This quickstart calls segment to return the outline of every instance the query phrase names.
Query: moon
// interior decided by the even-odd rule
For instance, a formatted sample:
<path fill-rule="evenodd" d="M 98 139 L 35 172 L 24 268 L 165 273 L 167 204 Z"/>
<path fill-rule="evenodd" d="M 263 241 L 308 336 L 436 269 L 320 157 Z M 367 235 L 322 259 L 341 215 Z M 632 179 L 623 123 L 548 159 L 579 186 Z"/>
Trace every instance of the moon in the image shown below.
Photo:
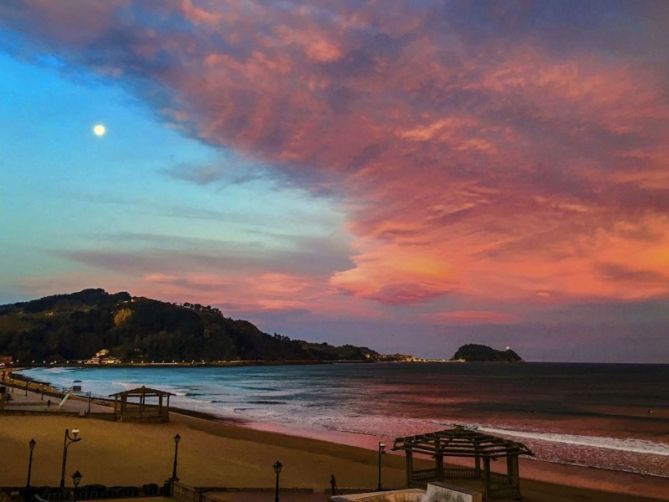
<path fill-rule="evenodd" d="M 93 130 L 92 128 L 94 134 L 98 137 L 103 137 L 106 133 L 106 129 L 105 125 L 100 123 L 101 124 L 98 124 L 94 125 Z"/>

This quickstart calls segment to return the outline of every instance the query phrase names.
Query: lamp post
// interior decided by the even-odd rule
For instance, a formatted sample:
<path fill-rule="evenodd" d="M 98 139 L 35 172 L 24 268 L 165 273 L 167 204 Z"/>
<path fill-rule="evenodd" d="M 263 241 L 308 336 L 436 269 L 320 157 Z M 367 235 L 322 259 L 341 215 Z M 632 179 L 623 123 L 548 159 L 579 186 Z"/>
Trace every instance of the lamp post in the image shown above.
<path fill-rule="evenodd" d="M 62 463 L 60 484 L 60 488 L 63 489 L 65 488 L 65 473 L 67 458 L 67 451 L 69 446 L 73 443 L 77 442 L 81 440 L 79 433 L 79 429 L 72 429 L 72 433 L 70 436 L 70 432 L 67 428 L 65 431 L 64 438 L 63 454 Z"/>
<path fill-rule="evenodd" d="M 177 476 L 178 449 L 178 446 L 181 438 L 179 434 L 177 433 L 174 437 L 174 442 L 175 446 L 173 463 L 173 467 L 171 481 L 174 482 L 180 480 Z"/>
<path fill-rule="evenodd" d="M 378 446 L 378 484 L 377 489 L 378 491 L 382 491 L 382 455 L 385 454 L 385 444 L 379 441 Z"/>
<path fill-rule="evenodd" d="M 32 462 L 33 456 L 33 452 L 36 442 L 34 439 L 31 439 L 28 444 L 29 446 L 29 459 L 28 468 L 27 479 L 26 488 L 30 488 L 31 478 Z"/>
<path fill-rule="evenodd" d="M 72 502 L 76 502 L 77 494 L 78 487 L 82 478 L 82 474 L 77 470 L 72 476 L 73 483 L 74 487 L 72 498 Z"/>
<path fill-rule="evenodd" d="M 273 468 L 276 476 L 275 491 L 275 497 L 274 501 L 279 502 L 279 477 L 283 466 L 281 462 L 277 460 L 273 465 Z"/>

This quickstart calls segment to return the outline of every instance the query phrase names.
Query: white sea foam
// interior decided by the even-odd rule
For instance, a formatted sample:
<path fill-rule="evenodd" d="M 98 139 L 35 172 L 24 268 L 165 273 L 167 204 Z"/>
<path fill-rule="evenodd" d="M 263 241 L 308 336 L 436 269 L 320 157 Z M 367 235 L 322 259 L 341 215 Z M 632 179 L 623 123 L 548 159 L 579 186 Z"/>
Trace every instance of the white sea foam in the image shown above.
<path fill-rule="evenodd" d="M 453 383 L 447 378 L 435 381 L 431 373 L 429 383 L 422 385 L 433 386 L 434 394 L 426 392 L 410 366 L 394 366 L 385 372 L 383 365 L 241 368 L 172 369 L 128 368 L 65 369 L 57 368 L 27 370 L 26 375 L 50 381 L 59 386 L 69 386 L 75 378 L 83 379 L 84 390 L 103 396 L 116 391 L 144 385 L 175 393 L 172 402 L 176 407 L 211 413 L 226 418 L 241 418 L 251 422 L 254 427 L 280 429 L 309 437 L 346 442 L 372 447 L 380 440 L 391 442 L 394 437 L 417 434 L 447 427 L 458 421 L 458 407 L 471 401 L 458 386 L 471 383 L 469 378 Z M 546 428 L 546 422 L 518 412 L 508 415 L 513 421 L 493 420 L 470 425 L 479 427 L 482 431 L 517 439 L 527 443 L 540 459 L 552 462 L 591 466 L 668 476 L 667 467 L 669 444 L 637 438 L 607 437 L 567 434 L 563 430 Z M 486 404 L 479 416 L 485 417 L 488 409 L 494 410 L 496 392 L 476 402 Z M 444 371 L 460 370 L 461 366 L 448 366 Z M 659 406 L 660 397 L 654 397 L 656 402 L 648 406 Z M 518 423 L 527 419 L 528 428 Z M 351 378 L 350 372 L 359 372 L 355 378 Z M 514 393 L 505 395 L 507 399 L 513 399 Z M 478 383 L 476 389 L 486 389 Z"/>
<path fill-rule="evenodd" d="M 648 454 L 664 456 L 669 456 L 669 444 L 639 439 L 629 438 L 620 438 L 563 434 L 556 433 L 538 432 L 519 431 L 502 428 L 488 427 L 483 426 L 477 428 L 484 432 L 520 438 L 557 443 L 568 445 L 580 446 L 644 454 Z"/>
<path fill-rule="evenodd" d="M 71 371 L 69 368 L 59 367 L 51 367 L 53 368 L 49 368 L 42 370 L 46 373 L 49 374 L 56 374 L 65 373 Z"/>

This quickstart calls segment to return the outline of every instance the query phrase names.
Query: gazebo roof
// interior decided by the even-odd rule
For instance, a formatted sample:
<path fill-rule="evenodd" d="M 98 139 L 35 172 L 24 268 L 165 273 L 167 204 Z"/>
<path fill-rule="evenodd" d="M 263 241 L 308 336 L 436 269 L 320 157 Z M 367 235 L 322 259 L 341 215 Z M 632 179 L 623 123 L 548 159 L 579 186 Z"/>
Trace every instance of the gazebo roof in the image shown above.
<path fill-rule="evenodd" d="M 108 395 L 111 397 L 123 397 L 154 396 L 172 396 L 176 394 L 168 392 L 143 386 L 138 388 L 128 390 Z"/>
<path fill-rule="evenodd" d="M 497 458 L 512 455 L 533 455 L 530 449 L 521 443 L 482 433 L 477 430 L 459 426 L 453 428 L 431 433 L 397 438 L 394 441 L 393 450 L 410 450 L 414 452 L 435 455 L 461 457 L 480 457 Z"/>

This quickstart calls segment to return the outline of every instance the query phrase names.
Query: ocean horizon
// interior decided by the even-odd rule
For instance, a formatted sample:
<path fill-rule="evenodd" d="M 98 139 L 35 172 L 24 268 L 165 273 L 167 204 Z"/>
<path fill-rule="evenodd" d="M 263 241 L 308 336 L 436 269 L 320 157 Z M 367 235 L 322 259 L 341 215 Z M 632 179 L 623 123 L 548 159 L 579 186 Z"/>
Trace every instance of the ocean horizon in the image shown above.
<path fill-rule="evenodd" d="M 392 363 L 218 367 L 62 367 L 25 369 L 21 373 L 36 380 L 48 382 L 57 387 L 71 387 L 74 380 L 82 380 L 82 391 L 100 397 L 144 384 L 174 393 L 172 404 L 176 407 L 207 413 L 225 419 L 241 420 L 249 427 L 374 448 L 379 440 L 389 443 L 396 437 L 440 430 L 457 423 L 523 442 L 533 450 L 538 460 L 669 477 L 669 402 L 669 365 L 553 363 L 495 364 Z"/>

